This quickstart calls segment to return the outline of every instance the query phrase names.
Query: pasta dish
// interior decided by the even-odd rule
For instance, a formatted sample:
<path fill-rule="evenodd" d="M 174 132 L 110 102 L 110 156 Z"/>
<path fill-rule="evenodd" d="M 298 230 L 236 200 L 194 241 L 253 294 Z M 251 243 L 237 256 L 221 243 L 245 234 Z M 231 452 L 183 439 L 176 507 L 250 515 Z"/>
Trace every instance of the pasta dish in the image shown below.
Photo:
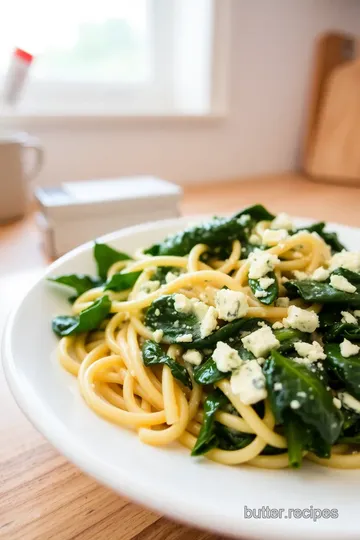
<path fill-rule="evenodd" d="M 304 459 L 326 466 L 340 468 L 360 468 L 360 252 L 348 251 L 323 222 L 300 228 L 295 227 L 287 214 L 274 215 L 260 205 L 253 205 L 230 217 L 215 217 L 210 221 L 193 225 L 133 254 L 123 253 L 103 243 L 94 243 L 94 255 L 98 275 L 71 274 L 49 278 L 52 283 L 73 291 L 69 299 L 69 315 L 55 316 L 51 327 L 59 338 L 58 357 L 63 367 L 77 379 L 82 397 L 94 412 L 112 423 L 134 430 L 142 442 L 150 445 L 165 446 L 177 441 L 189 449 L 193 457 L 202 456 L 222 464 L 235 465 L 243 463 L 262 468 L 300 467 Z"/>

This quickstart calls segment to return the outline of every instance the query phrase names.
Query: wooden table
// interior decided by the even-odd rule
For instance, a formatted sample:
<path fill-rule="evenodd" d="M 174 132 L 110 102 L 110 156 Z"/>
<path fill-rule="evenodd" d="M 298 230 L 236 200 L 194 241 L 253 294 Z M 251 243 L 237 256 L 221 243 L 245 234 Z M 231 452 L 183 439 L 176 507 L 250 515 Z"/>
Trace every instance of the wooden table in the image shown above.
<path fill-rule="evenodd" d="M 82 473 L 58 453 L 27 421 L 15 404 L 0 372 L 0 540 L 70 540 L 125 540 L 130 539 L 183 540 L 214 540 L 220 537 L 178 524 L 153 512 L 144 509 L 115 494 Z M 314 184 L 297 175 L 289 175 L 237 182 L 223 182 L 186 187 L 183 208 L 184 214 L 211 213 L 225 213 L 255 202 L 262 202 L 275 212 L 284 210 L 292 214 L 320 219 L 336 221 L 359 226 L 358 204 L 360 199 L 360 189 Z M 0 263 L 0 326 L 2 327 L 14 298 L 19 297 L 28 285 L 47 263 L 40 247 L 40 239 L 34 223 L 35 218 L 31 215 L 19 223 L 0 227 L 1 258 Z"/>

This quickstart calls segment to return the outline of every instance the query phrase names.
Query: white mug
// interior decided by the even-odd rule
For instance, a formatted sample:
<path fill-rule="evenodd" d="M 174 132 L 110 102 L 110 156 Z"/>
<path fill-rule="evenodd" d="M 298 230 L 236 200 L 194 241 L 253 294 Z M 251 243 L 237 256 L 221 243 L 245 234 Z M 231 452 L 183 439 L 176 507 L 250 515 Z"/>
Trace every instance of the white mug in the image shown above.
<path fill-rule="evenodd" d="M 29 181 L 33 179 L 40 170 L 43 162 L 43 151 L 37 138 L 31 136 L 26 133 L 17 133 L 13 134 L 0 134 L 0 222 L 4 222 L 13 220 L 23 217 L 26 211 L 29 198 Z M 25 171 L 25 153 L 30 150 L 35 153 L 35 161 L 30 171 Z"/>

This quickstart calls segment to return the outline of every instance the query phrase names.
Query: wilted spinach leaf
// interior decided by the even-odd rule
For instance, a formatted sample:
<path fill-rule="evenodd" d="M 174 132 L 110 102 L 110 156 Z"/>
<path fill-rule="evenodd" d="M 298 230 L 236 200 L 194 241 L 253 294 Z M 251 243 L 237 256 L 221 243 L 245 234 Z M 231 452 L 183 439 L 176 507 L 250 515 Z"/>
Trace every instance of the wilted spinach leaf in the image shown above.
<path fill-rule="evenodd" d="M 136 282 L 138 278 L 142 272 L 140 271 L 131 272 L 117 273 L 110 277 L 107 281 L 105 285 L 105 290 L 110 290 L 118 292 L 126 290 L 132 288 Z"/>
<path fill-rule="evenodd" d="M 255 226 L 256 221 L 267 219 L 273 219 L 274 216 L 267 211 L 262 205 L 255 205 L 245 209 L 229 218 L 223 218 L 215 217 L 208 222 L 193 226 L 166 238 L 163 242 L 154 245 L 144 252 L 153 256 L 162 255 L 172 255 L 183 256 L 189 253 L 194 246 L 200 243 L 205 244 L 210 247 L 219 246 L 225 243 L 227 247 L 231 241 L 238 239 L 242 241 L 246 239 L 250 231 L 249 227 L 250 223 L 242 219 L 247 214 Z"/>
<path fill-rule="evenodd" d="M 215 415 L 220 408 L 228 403 L 228 399 L 226 397 L 220 390 L 217 389 L 207 397 L 203 405 L 204 413 L 203 421 L 199 435 L 195 445 L 191 453 L 192 456 L 198 456 L 203 454 L 215 447 L 219 443 L 214 429 Z"/>
<path fill-rule="evenodd" d="M 256 292 L 265 293 L 267 294 L 264 296 L 259 296 L 258 299 L 260 302 L 266 305 L 272 304 L 277 298 L 279 293 L 279 289 L 278 284 L 275 273 L 272 271 L 267 274 L 266 277 L 274 279 L 274 283 L 270 285 L 267 289 L 263 289 L 260 285 L 260 279 L 249 279 L 249 285 L 254 295 L 256 296 Z"/>
<path fill-rule="evenodd" d="M 235 349 L 240 339 L 239 332 L 251 332 L 259 328 L 258 323 L 261 322 L 268 324 L 267 322 L 259 318 L 243 318 L 241 319 L 235 320 L 224 325 L 210 335 L 202 339 L 196 339 L 190 344 L 182 344 L 185 346 L 191 346 L 191 348 L 199 349 L 214 348 L 219 341 L 225 342 Z"/>
<path fill-rule="evenodd" d="M 314 302 L 324 304 L 343 304 L 355 307 L 360 307 L 360 274 L 348 270 L 343 268 L 337 268 L 331 275 L 339 275 L 345 277 L 352 284 L 356 287 L 357 291 L 353 293 L 349 293 L 333 288 L 329 282 L 318 282 L 311 280 L 291 280 L 285 283 L 285 287 L 292 296 L 299 296 L 307 302 Z"/>
<path fill-rule="evenodd" d="M 329 458 L 331 453 L 331 445 L 323 440 L 317 431 L 304 424 L 300 418 L 290 412 L 287 411 L 284 422 L 285 434 L 288 445 L 288 449 L 289 465 L 294 468 L 298 468 L 301 466 L 303 454 L 304 451 L 311 451 L 321 458 Z"/>
<path fill-rule="evenodd" d="M 103 296 L 97 300 L 90 306 L 75 316 L 58 316 L 53 319 L 52 326 L 53 331 L 59 336 L 67 336 L 97 329 L 110 312 L 111 306 L 111 302 L 108 296 Z"/>
<path fill-rule="evenodd" d="M 342 426 L 342 416 L 339 410 L 334 406 L 331 392 L 327 389 L 320 377 L 305 366 L 283 356 L 276 351 L 272 351 L 265 363 L 263 370 L 265 375 L 271 407 L 277 423 L 283 423 L 287 413 L 291 413 L 298 418 L 306 425 L 315 429 L 326 443 L 333 444 L 338 437 Z M 280 389 L 274 390 L 275 383 L 281 383 Z"/>
<path fill-rule="evenodd" d="M 76 294 L 75 298 L 72 297 L 73 300 L 87 291 L 102 284 L 102 279 L 88 275 L 82 274 L 68 274 L 64 275 L 53 277 L 48 278 L 49 281 L 71 288 L 75 290 Z"/>
<path fill-rule="evenodd" d="M 104 280 L 106 279 L 109 268 L 116 262 L 124 260 L 129 260 L 132 258 L 130 256 L 124 253 L 118 251 L 105 244 L 97 243 L 95 242 L 94 246 L 93 253 L 97 266 L 98 271 L 98 275 Z"/>
<path fill-rule="evenodd" d="M 327 356 L 327 360 L 325 366 L 329 366 L 331 370 L 342 383 L 349 392 L 352 395 L 358 399 L 360 399 L 360 354 L 346 358 L 341 355 L 340 345 L 335 343 L 329 343 L 324 346 L 324 351 Z"/>
<path fill-rule="evenodd" d="M 143 345 L 142 350 L 142 355 L 145 366 L 149 366 L 159 364 L 163 364 L 167 365 L 170 369 L 174 378 L 178 380 L 187 387 L 192 388 L 191 378 L 186 368 L 173 359 L 169 356 L 165 354 L 160 345 L 150 340 L 146 340 Z"/>
<path fill-rule="evenodd" d="M 277 349 L 279 353 L 284 353 L 292 349 L 295 343 L 299 341 L 309 341 L 309 334 L 304 333 L 298 330 L 290 328 L 283 328 L 281 329 L 273 330 L 273 333 L 280 343 L 280 347 Z"/>

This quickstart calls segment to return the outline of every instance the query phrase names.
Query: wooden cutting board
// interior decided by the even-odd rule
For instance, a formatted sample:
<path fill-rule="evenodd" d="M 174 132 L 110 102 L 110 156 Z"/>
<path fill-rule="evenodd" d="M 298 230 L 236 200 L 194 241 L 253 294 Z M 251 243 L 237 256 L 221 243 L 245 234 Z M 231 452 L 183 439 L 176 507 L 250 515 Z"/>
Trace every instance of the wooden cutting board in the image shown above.
<path fill-rule="evenodd" d="M 304 167 L 306 172 L 315 180 L 360 185 L 360 58 L 355 58 L 356 44 L 356 38 L 342 34 L 328 34 L 319 42 L 317 54 L 317 69 L 314 77 L 312 98 L 309 110 L 309 124 L 305 144 Z"/>

